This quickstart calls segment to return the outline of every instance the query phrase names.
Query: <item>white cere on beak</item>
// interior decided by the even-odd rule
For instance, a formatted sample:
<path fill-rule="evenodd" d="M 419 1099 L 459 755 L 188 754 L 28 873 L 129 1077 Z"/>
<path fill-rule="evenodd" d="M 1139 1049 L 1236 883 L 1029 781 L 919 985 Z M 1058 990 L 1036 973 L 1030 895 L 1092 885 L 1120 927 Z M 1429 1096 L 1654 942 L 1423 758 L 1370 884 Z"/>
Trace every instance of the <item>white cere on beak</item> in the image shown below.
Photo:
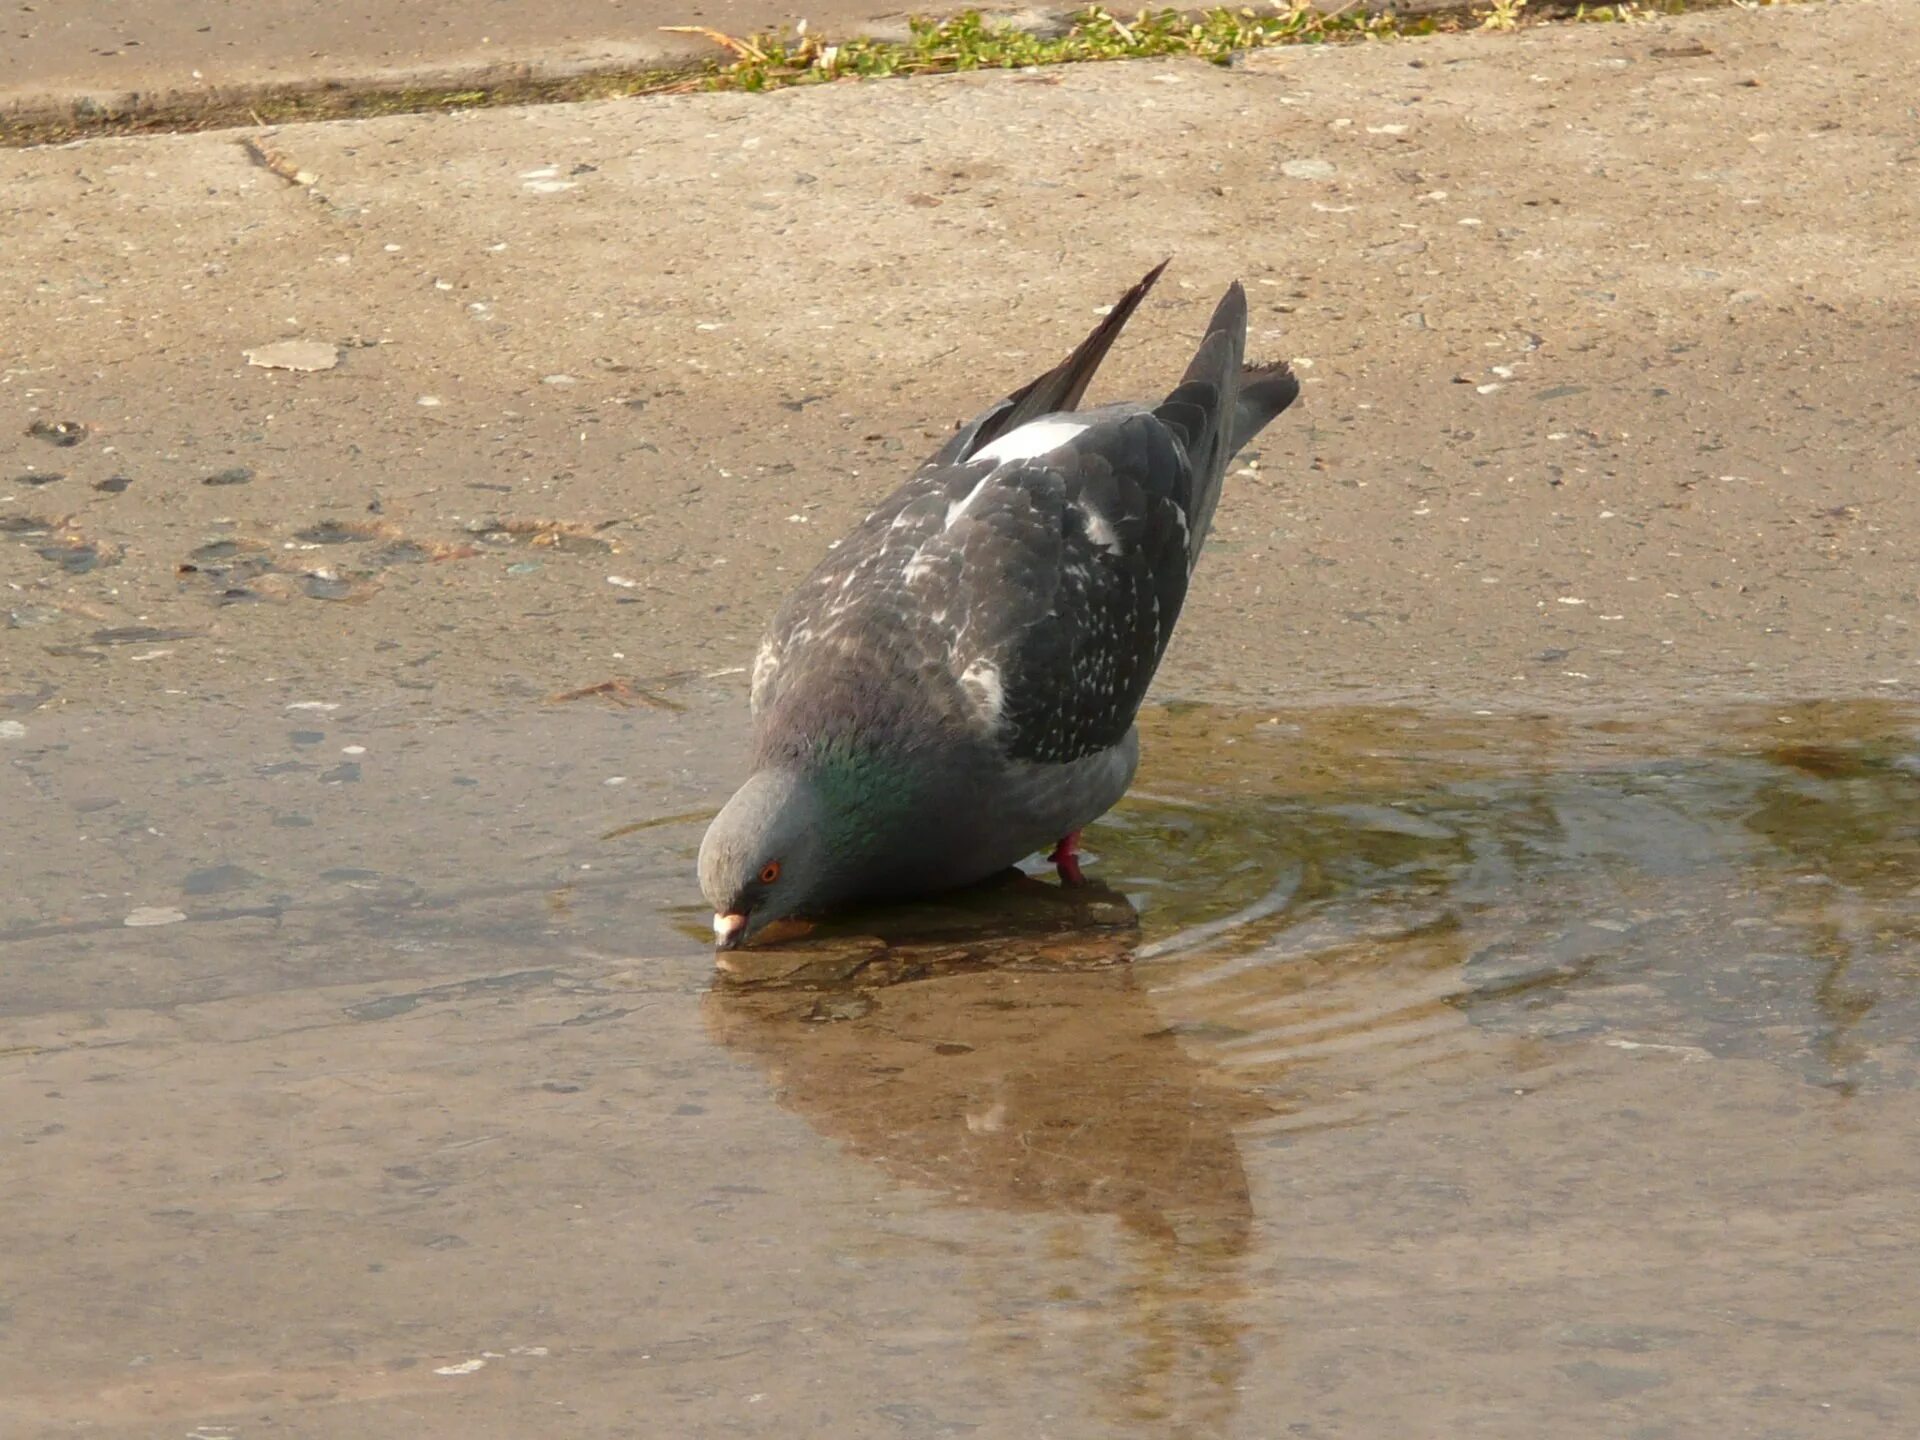
<path fill-rule="evenodd" d="M 747 919 L 744 914 L 737 913 L 715 914 L 713 921 L 713 930 L 717 942 L 724 944 L 737 938 L 746 926 Z"/>

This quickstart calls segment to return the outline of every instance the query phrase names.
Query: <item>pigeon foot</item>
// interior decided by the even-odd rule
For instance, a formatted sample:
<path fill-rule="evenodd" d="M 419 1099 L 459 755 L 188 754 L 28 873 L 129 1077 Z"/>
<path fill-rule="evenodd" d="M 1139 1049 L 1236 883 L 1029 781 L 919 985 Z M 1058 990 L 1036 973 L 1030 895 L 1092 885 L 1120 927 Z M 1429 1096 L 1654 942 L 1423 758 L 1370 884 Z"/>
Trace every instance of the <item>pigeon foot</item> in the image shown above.
<path fill-rule="evenodd" d="M 1079 886 L 1085 883 L 1079 862 L 1079 844 L 1081 832 L 1076 830 L 1063 837 L 1048 856 L 1048 861 L 1056 867 L 1063 886 Z"/>

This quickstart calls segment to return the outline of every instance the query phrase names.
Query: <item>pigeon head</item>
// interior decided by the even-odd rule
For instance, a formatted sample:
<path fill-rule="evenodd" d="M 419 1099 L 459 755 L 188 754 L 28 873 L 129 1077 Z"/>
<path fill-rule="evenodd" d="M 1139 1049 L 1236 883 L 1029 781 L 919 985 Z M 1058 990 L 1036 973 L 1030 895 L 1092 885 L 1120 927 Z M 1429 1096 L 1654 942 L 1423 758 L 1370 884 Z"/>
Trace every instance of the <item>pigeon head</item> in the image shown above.
<path fill-rule="evenodd" d="M 715 911 L 715 938 L 722 948 L 734 948 L 773 920 L 803 912 L 831 899 L 831 839 L 819 790 L 803 775 L 788 769 L 763 769 L 752 776 L 730 799 L 708 829 L 699 852 L 699 873 L 702 890 Z"/>
<path fill-rule="evenodd" d="M 702 890 L 714 909 L 716 941 L 723 950 L 737 947 L 776 919 L 822 913 L 875 886 L 917 850 L 928 808 L 926 779 L 885 748 L 849 741 L 842 737 L 769 759 L 733 795 L 707 830 L 698 859 Z"/>

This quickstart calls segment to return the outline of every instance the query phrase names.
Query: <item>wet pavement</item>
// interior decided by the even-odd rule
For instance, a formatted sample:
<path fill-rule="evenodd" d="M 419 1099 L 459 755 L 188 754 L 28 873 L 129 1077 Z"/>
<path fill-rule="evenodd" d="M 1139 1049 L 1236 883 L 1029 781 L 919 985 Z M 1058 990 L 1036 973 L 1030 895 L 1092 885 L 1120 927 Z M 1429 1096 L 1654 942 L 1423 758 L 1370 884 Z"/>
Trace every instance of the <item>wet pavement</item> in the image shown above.
<path fill-rule="evenodd" d="M 715 683 L 687 687 L 678 711 L 590 700 L 418 723 L 389 700 L 343 697 L 208 709 L 184 732 L 120 717 L 33 712 L 5 740 L 10 901 L 0 932 L 10 1155 L 0 1217 L 11 1241 L 0 1409 L 20 1434 L 1097 1436 L 1894 1434 L 1919 1411 L 1920 1225 L 1920 709 L 1885 703 L 1807 704 L 1582 721 L 1353 709 L 1155 712 L 1139 791 L 1088 836 L 1099 886 L 1079 897 L 1023 880 L 922 910 L 850 917 L 718 974 L 686 878 L 738 701 Z"/>

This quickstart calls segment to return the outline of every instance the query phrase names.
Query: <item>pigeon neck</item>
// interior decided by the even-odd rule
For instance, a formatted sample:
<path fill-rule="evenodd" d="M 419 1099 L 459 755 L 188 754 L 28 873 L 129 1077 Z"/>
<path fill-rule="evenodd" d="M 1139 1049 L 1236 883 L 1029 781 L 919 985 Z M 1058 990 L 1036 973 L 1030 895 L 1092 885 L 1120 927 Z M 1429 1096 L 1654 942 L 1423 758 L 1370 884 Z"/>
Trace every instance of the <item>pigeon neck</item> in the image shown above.
<path fill-rule="evenodd" d="M 874 746 L 848 734 L 814 736 L 798 759 L 798 769 L 805 775 L 827 806 L 829 813 L 862 815 L 875 818 L 894 813 L 910 813 L 920 788 L 915 768 L 907 754 Z"/>

